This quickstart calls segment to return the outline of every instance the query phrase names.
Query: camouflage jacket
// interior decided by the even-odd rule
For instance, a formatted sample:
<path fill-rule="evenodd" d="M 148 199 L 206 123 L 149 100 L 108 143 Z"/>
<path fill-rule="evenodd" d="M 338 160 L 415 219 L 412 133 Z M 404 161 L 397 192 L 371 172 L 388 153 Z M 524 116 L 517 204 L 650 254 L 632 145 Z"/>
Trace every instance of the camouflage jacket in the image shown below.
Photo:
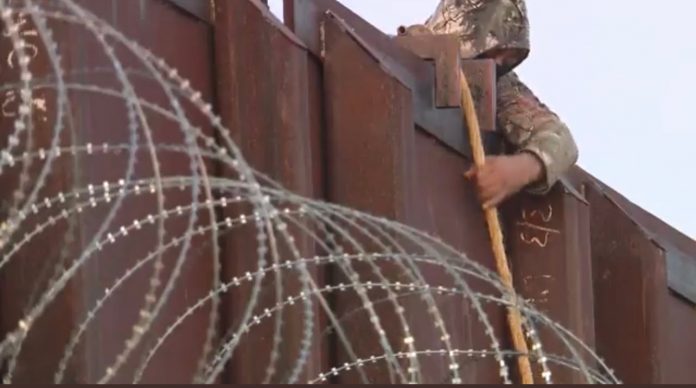
<path fill-rule="evenodd" d="M 512 70 L 525 60 L 529 52 L 529 26 L 525 0 L 441 0 L 435 12 L 425 23 L 426 28 L 436 34 L 455 34 L 460 37 L 462 58 L 496 58 L 499 77 L 497 93 L 497 109 L 499 126 L 508 142 L 518 152 L 529 152 L 538 157 L 544 166 L 545 178 L 528 189 L 532 193 L 545 194 L 578 160 L 578 149 L 569 128 L 547 107 L 543 104 Z"/>

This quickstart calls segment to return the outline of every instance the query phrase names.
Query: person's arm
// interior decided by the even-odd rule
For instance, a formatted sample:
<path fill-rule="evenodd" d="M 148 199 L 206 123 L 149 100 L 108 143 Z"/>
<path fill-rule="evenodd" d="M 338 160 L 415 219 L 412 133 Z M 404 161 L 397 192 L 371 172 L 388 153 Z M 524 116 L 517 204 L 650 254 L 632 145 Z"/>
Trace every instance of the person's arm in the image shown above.
<path fill-rule="evenodd" d="M 539 179 L 526 187 L 529 192 L 537 194 L 544 194 L 548 192 L 563 174 L 567 172 L 578 160 L 578 148 L 568 127 L 547 107 L 538 99 L 528 87 L 521 82 L 516 74 L 511 72 L 499 79 L 497 91 L 498 96 L 497 103 L 499 127 L 508 141 L 514 147 L 517 154 L 526 153 L 532 155 L 540 162 L 542 169 Z"/>

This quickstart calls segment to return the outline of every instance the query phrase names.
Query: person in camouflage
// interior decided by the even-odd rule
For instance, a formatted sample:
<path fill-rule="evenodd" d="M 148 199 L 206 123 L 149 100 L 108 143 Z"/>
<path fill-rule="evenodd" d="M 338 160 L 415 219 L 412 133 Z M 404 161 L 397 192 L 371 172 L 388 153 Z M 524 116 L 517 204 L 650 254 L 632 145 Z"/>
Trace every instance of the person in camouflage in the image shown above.
<path fill-rule="evenodd" d="M 461 54 L 463 58 L 486 58 L 495 60 L 498 68 L 497 103 L 498 124 L 505 138 L 515 151 L 510 155 L 488 157 L 484 167 L 467 171 L 466 176 L 476 182 L 484 207 L 494 207 L 512 195 L 524 189 L 534 194 L 545 194 L 578 160 L 578 149 L 569 128 L 523 84 L 512 70 L 525 60 L 530 51 L 529 36 L 529 25 L 525 0 L 441 0 L 433 15 L 422 25 L 412 26 L 406 29 L 407 33 L 414 34 L 432 33 L 439 34 L 457 34 L 461 41 Z"/>

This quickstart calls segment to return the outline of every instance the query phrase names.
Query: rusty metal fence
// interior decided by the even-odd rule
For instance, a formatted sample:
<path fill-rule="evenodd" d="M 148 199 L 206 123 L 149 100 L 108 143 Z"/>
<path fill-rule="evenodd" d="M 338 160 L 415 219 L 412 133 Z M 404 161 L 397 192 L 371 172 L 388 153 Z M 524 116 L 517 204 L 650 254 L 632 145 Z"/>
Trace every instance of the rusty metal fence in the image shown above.
<path fill-rule="evenodd" d="M 495 65 L 485 60 L 461 60 L 453 37 L 412 38 L 387 36 L 334 0 L 285 0 L 285 25 L 259 0 L 129 2 L 112 0 L 80 3 L 171 63 L 211 102 L 250 164 L 294 193 L 339 204 L 411 226 L 437 237 L 487 268 L 494 268 L 483 216 L 472 188 L 461 176 L 470 164 L 468 139 L 459 106 L 458 71 L 463 68 L 476 92 L 477 108 L 489 152 L 498 152 L 501 141 L 496 134 Z M 696 377 L 696 243 L 633 204 L 579 168 L 545 197 L 521 195 L 504 206 L 505 233 L 518 293 L 595 350 L 625 383 L 694 383 Z M 148 243 L 141 238 L 128 243 L 128 252 L 104 250 L 84 274 L 60 295 L 23 350 L 16 373 L 16 382 L 50 381 L 84 307 L 81 301 L 98 296 L 113 277 L 135 263 L 119 258 L 145 255 Z M 197 357 L 212 327 L 219 339 L 239 317 L 252 289 L 240 287 L 221 299 L 214 318 L 204 309 L 189 319 L 151 362 L 142 381 L 171 383 L 190 381 L 199 366 Z M 135 277 L 123 293 L 109 301 L 97 323 L 89 328 L 66 370 L 66 381 L 95 381 L 116 356 L 138 310 L 131 300 L 147 292 L 147 277 Z M 63 256 L 44 252 L 77 252 L 101 213 L 88 213 L 69 226 L 75 239 L 63 242 L 48 235 L 34 242 L 22 257 L 0 273 L 0 322 L 5 333 L 14 328 L 35 282 L 46 282 L 46 274 L 36 269 Z M 300 310 L 286 310 L 280 330 L 269 320 L 258 325 L 239 345 L 220 381 L 231 383 L 263 382 L 269 355 L 278 354 L 276 370 L 290 369 L 307 333 Z M 308 360 L 302 371 L 301 382 L 327 373 L 329 383 L 394 382 L 383 364 L 343 370 L 332 377 L 328 372 L 353 360 L 331 330 L 326 315 L 314 313 Z M 161 321 L 172 319 L 210 288 L 215 269 L 209 258 L 212 247 L 201 238 L 196 259 L 188 263 L 174 292 L 176 302 L 166 307 Z M 378 338 L 354 295 L 337 293 L 330 300 L 354 346 L 351 351 L 364 357 L 381 353 Z M 468 304 L 442 296 L 436 300 L 457 349 L 487 349 L 490 341 Z M 220 236 L 221 261 L 220 278 L 243 278 L 257 264 L 243 259 L 256 254 L 252 229 Z M 49 183 L 57 192 L 75 180 L 107 179 L 103 174 L 126 160 L 118 155 L 93 160 L 88 155 L 65 160 L 64 174 Z M 441 341 L 418 296 L 400 298 L 411 335 L 426 348 L 437 349 Z M 91 121 L 106 118 L 127 127 L 125 115 L 108 102 L 76 96 L 76 117 L 86 129 Z M 58 25 L 55 30 L 68 43 L 70 68 L 98 68 L 101 58 L 87 54 L 96 50 L 71 31 L 70 25 Z M 480 356 L 463 363 L 460 372 L 464 383 L 500 383 L 498 361 Z M 423 359 L 421 381 L 431 383 L 450 382 L 451 372 L 441 356 Z M 547 353 L 560 360 L 576 357 L 554 333 L 544 329 L 539 333 Z M 405 335 L 391 309 L 377 305 L 390 341 L 399 341 Z M 498 338 L 507 338 L 503 307 L 492 303 L 484 307 Z M 334 267 L 316 267 L 311 275 L 318 284 L 351 282 Z M 85 132 L 69 134 L 88 144 L 125 143 L 105 132 Z M 556 383 L 584 382 L 580 372 L 558 365 L 550 367 Z M 434 284 L 449 285 L 443 269 L 424 265 L 418 269 Z M 156 204 L 140 199 L 129 202 L 120 217 L 126 218 Z M 175 174 L 187 166 L 174 152 L 159 162 Z M 305 257 L 321 254 L 323 248 L 307 238 L 296 245 Z M 164 131 L 156 131 L 155 143 L 184 144 Z M 127 363 L 114 381 L 128 381 L 138 367 Z M 300 291 L 298 280 L 283 279 L 285 289 Z M 223 177 L 233 173 L 211 163 L 210 170 Z M 233 206 L 216 214 L 223 218 L 242 211 Z M 398 279 L 399 270 L 386 265 L 383 274 Z M 156 324 L 151 341 L 163 334 L 166 324 Z M 371 279 L 370 268 L 357 266 L 360 277 Z M 261 294 L 261 303 L 275 304 L 274 294 Z M 72 176 L 70 165 L 80 165 L 80 176 Z M 281 330 L 282 344 L 274 343 L 274 331 Z M 172 220 L 166 227 L 175 230 L 184 226 Z M 197 124 L 213 136 L 202 117 Z M 152 95 L 151 100 L 165 104 L 164 96 Z M 147 79 L 137 86 L 148 94 Z M 10 175 L 4 187 L 15 186 Z"/>

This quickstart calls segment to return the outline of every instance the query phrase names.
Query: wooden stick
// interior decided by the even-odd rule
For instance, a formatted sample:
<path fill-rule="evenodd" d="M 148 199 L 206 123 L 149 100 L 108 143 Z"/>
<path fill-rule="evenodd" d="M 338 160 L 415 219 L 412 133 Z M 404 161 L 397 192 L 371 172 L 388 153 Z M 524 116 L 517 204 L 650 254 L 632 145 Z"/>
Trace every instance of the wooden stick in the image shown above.
<path fill-rule="evenodd" d="M 508 308 L 507 320 L 511 332 L 514 348 L 520 355 L 517 360 L 521 379 L 523 384 L 533 384 L 533 376 L 528 355 L 528 349 L 522 327 L 522 321 L 520 313 L 514 304 L 517 298 L 515 293 L 512 276 L 508 264 L 498 212 L 496 208 L 484 209 L 493 252 L 498 273 L 513 299 L 513 305 Z M 462 107 L 469 132 L 469 137 L 472 149 L 473 160 L 475 167 L 482 167 L 485 163 L 485 155 L 479 123 L 471 91 L 464 72 L 460 70 L 460 78 L 462 101 Z"/>

